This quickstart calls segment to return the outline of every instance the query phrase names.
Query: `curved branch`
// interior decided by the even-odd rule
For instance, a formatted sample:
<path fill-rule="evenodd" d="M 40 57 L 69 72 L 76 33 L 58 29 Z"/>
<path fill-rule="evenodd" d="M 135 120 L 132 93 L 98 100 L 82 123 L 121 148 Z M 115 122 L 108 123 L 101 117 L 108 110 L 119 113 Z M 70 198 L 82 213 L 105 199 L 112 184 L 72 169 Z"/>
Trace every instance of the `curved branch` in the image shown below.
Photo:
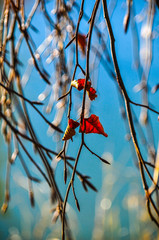
<path fill-rule="evenodd" d="M 148 186 L 145 175 L 143 167 L 144 167 L 151 180 L 154 182 L 152 177 L 146 166 L 145 162 L 142 156 L 138 143 L 136 136 L 136 134 L 133 121 L 132 116 L 130 105 L 130 100 L 123 82 L 120 72 L 116 56 L 115 47 L 115 40 L 111 25 L 109 17 L 107 8 L 107 4 L 105 0 L 102 0 L 103 6 L 104 17 L 106 22 L 110 38 L 111 51 L 114 67 L 116 74 L 116 79 L 123 95 L 125 102 L 126 109 L 129 125 L 130 131 L 133 141 L 137 156 L 138 156 L 139 166 L 142 179 L 143 185 L 145 192 L 146 196 L 148 191 Z M 158 215 L 159 215 L 158 212 L 154 206 L 151 196 L 149 196 L 149 198 L 151 201 L 153 207 L 157 214 Z"/>

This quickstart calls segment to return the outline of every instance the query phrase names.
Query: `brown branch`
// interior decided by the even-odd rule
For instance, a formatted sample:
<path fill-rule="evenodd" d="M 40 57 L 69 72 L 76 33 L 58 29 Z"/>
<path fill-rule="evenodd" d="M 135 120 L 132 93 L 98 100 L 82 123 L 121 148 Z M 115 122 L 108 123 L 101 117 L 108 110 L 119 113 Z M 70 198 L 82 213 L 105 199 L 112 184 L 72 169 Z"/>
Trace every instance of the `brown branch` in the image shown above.
<path fill-rule="evenodd" d="M 65 196 L 64 202 L 63 204 L 62 219 L 62 240 L 65 240 L 65 215 L 66 205 L 68 197 L 70 190 L 71 187 L 74 180 L 76 169 L 80 155 L 82 150 L 83 144 L 81 144 L 78 152 L 74 167 L 73 168 L 73 172 L 71 178 L 71 179 L 67 188 L 67 190 Z"/>
<path fill-rule="evenodd" d="M 13 93 L 24 100 L 25 101 L 29 103 L 36 111 L 44 120 L 48 125 L 57 131 L 61 133 L 63 133 L 63 131 L 58 127 L 53 124 L 47 120 L 43 114 L 39 111 L 35 105 L 35 104 L 38 105 L 43 105 L 42 103 L 34 101 L 31 101 L 23 96 L 24 95 L 20 94 L 12 89 L 5 86 L 1 83 L 0 84 L 1 86 L 6 89 L 9 93 Z"/>
<path fill-rule="evenodd" d="M 36 0 L 32 8 L 30 13 L 29 14 L 29 15 L 25 24 L 25 27 L 26 29 L 29 28 L 29 27 L 31 23 L 31 21 L 39 5 L 40 1 L 41 0 Z M 18 41 L 16 46 L 15 49 L 16 55 L 19 51 L 19 49 L 21 45 L 22 41 L 24 37 L 24 36 L 21 32 L 21 34 Z"/>
<path fill-rule="evenodd" d="M 33 60 L 34 65 L 40 75 L 46 83 L 50 84 L 49 80 L 47 79 L 46 74 L 43 73 L 40 69 L 36 59 L 30 45 L 29 40 L 29 36 L 26 28 L 23 29 L 21 25 L 21 22 L 19 16 L 18 16 L 16 7 L 13 1 L 14 0 L 11 0 L 11 3 L 14 11 L 16 15 L 16 19 L 17 19 L 19 25 L 19 29 L 24 36 L 25 39 L 29 50 Z"/>
<path fill-rule="evenodd" d="M 21 146 L 28 157 L 35 166 L 39 171 L 42 175 L 50 187 L 51 187 L 50 181 L 46 175 L 38 165 L 33 159 L 29 153 L 20 139 L 18 135 L 15 134 L 16 137 Z"/>
<path fill-rule="evenodd" d="M 106 160 L 101 157 L 95 153 L 84 143 L 84 145 L 87 149 L 87 150 L 91 152 L 91 154 L 95 155 L 97 157 L 103 162 L 110 165 L 110 163 Z"/>
<path fill-rule="evenodd" d="M 90 51 L 91 41 L 93 28 L 96 15 L 96 14 L 100 0 L 96 0 L 96 2 L 95 2 L 91 17 L 90 25 L 88 35 L 87 49 L 86 58 L 86 74 L 85 78 L 86 78 L 84 90 L 83 97 L 82 107 L 81 118 L 80 122 L 82 123 L 84 116 L 85 105 L 86 99 L 86 93 L 87 81 L 88 81 L 90 77 L 89 74 L 90 74 L 89 71 L 89 65 L 90 55 Z"/>
<path fill-rule="evenodd" d="M 22 165 L 25 172 L 29 180 L 34 181 L 38 183 L 40 183 L 40 180 L 38 178 L 31 176 L 31 175 L 28 168 L 27 167 L 27 166 L 20 152 L 18 152 L 18 156 Z"/>
<path fill-rule="evenodd" d="M 137 106 L 138 106 L 148 109 L 153 112 L 157 114 L 159 114 L 159 111 L 157 111 L 150 107 L 146 105 L 138 103 L 135 102 L 130 99 L 129 98 L 129 102 L 134 105 Z"/>
<path fill-rule="evenodd" d="M 74 36 L 73 37 L 66 46 L 65 49 L 67 49 L 67 47 L 71 45 L 72 42 L 76 39 L 76 35 Z"/>
<path fill-rule="evenodd" d="M 36 146 L 42 149 L 47 152 L 51 153 L 57 156 L 58 156 L 58 153 L 44 146 L 38 142 L 31 138 L 30 138 L 26 135 L 21 132 L 13 126 L 2 112 L 0 112 L 0 116 L 4 119 L 7 124 L 16 135 L 18 134 L 19 135 L 23 138 L 29 141 L 35 145 Z M 66 156 L 66 159 L 69 159 L 74 161 L 74 158 Z M 60 157 L 63 158 L 63 156 Z"/>
<path fill-rule="evenodd" d="M 145 192 L 146 195 L 148 191 L 148 184 L 147 184 L 145 175 L 143 167 L 144 167 L 151 180 L 153 181 L 153 179 L 151 175 L 146 166 L 142 156 L 141 153 L 136 136 L 136 134 L 133 121 L 132 116 L 130 105 L 130 100 L 129 98 L 122 79 L 119 68 L 116 56 L 115 47 L 115 43 L 114 45 L 115 40 L 111 25 L 107 9 L 107 4 L 105 0 L 102 0 L 103 6 L 104 17 L 106 22 L 110 38 L 111 51 L 114 67 L 116 74 L 116 79 L 118 83 L 124 98 L 125 102 L 127 115 L 129 123 L 129 126 L 135 149 L 138 157 L 140 171 L 142 179 L 143 185 Z M 149 198 L 151 200 L 151 204 L 152 204 L 154 208 L 154 204 L 155 205 L 150 195 Z M 153 209 L 156 211 L 156 208 Z"/>
<path fill-rule="evenodd" d="M 63 207 L 62 226 L 62 240 L 66 239 L 65 238 L 65 221 L 64 221 L 66 205 L 67 201 L 71 186 L 72 186 L 72 188 L 76 204 L 76 205 L 79 210 L 79 204 L 75 194 L 73 183 L 74 183 L 74 179 L 78 162 L 80 156 L 84 143 L 84 133 L 82 133 L 82 138 L 81 142 L 75 163 L 72 174 L 71 179 L 68 185 L 64 201 Z M 86 61 L 86 78 L 84 91 L 83 96 L 82 109 L 81 118 L 81 122 L 84 116 L 85 103 L 86 95 L 86 84 L 89 78 L 89 57 L 91 40 L 93 27 L 95 19 L 96 14 L 100 0 L 96 0 L 92 14 L 92 16 L 89 29 L 88 38 L 87 48 Z M 75 37 L 76 35 L 76 64 L 74 72 L 74 74 L 78 63 L 78 41 L 77 37 L 78 29 L 83 13 L 83 10 L 84 0 L 83 0 L 81 4 L 81 7 L 78 22 Z M 69 115 L 67 116 L 70 116 L 70 109 L 71 107 L 69 105 Z"/>
<path fill-rule="evenodd" d="M 84 187 L 85 191 L 88 191 L 86 187 L 87 184 L 92 190 L 94 190 L 96 193 L 97 191 L 97 190 L 93 184 L 89 181 L 87 180 L 91 177 L 87 176 L 85 176 L 80 173 L 80 172 L 76 170 L 76 174 L 77 174 L 79 178 L 82 183 L 83 187 Z M 75 167 L 73 166 L 72 166 L 67 160 L 67 165 L 72 169 Z"/>

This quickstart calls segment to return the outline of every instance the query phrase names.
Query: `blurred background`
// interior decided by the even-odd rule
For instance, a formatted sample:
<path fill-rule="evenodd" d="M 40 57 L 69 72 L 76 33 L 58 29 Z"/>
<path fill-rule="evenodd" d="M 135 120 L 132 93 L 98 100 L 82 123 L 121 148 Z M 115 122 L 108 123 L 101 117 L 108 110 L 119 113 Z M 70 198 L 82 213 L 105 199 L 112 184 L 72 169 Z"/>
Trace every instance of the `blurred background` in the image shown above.
<path fill-rule="evenodd" d="M 102 44 L 94 33 L 91 44 L 99 50 L 92 53 L 91 64 L 91 79 L 98 95 L 97 99 L 87 106 L 88 114 L 97 114 L 109 138 L 94 134 L 86 136 L 86 142 L 92 150 L 109 161 L 112 165 L 106 165 L 85 149 L 82 152 L 77 169 L 84 175 L 89 175 L 93 184 L 99 192 L 95 192 L 89 188 L 89 192 L 85 192 L 80 182 L 75 177 L 75 188 L 81 211 L 77 211 L 72 192 L 70 193 L 66 210 L 74 239 L 91 239 L 95 240 L 112 239 L 158 239 L 158 229 L 150 219 L 146 208 L 144 192 L 136 158 L 124 112 L 123 103 L 117 86 L 112 76 L 114 72 L 112 63 L 107 52 L 103 51 Z M 147 22 L 150 1 L 134 1 L 131 18 L 133 18 L 126 34 L 124 30 L 123 23 L 127 7 L 127 2 L 122 0 L 116 1 L 110 0 L 109 5 L 109 12 L 114 33 L 117 57 L 122 77 L 129 95 L 135 102 L 141 102 L 143 93 L 141 84 L 142 72 L 144 68 L 148 87 L 148 101 L 159 110 L 158 99 L 158 92 L 153 94 L 152 89 L 158 84 L 159 32 L 158 10 L 156 6 L 153 24 L 151 42 L 149 43 L 149 30 Z M 5 214 L 0 213 L 0 238 L 14 240 L 46 239 L 51 240 L 61 239 L 61 223 L 59 218 L 55 224 L 52 223 L 53 207 L 50 201 L 50 194 L 48 184 L 41 178 L 41 182 L 33 184 L 35 200 L 35 208 L 30 207 L 28 192 L 28 182 L 25 172 L 18 160 L 12 165 L 10 176 L 10 193 L 11 197 L 8 210 Z M 48 25 L 39 6 L 32 20 L 32 24 L 38 31 L 32 27 L 29 32 L 35 44 L 35 54 L 40 53 L 44 67 L 50 75 L 52 84 L 49 88 L 41 78 L 33 66 L 30 54 L 24 40 L 19 51 L 20 60 L 23 64 L 19 68 L 25 96 L 29 99 L 42 101 L 45 105 L 37 107 L 46 117 L 49 121 L 58 122 L 62 116 L 61 128 L 64 132 L 67 125 L 67 102 L 57 102 L 58 97 L 58 87 L 55 83 L 58 78 L 56 61 L 59 55 L 56 45 L 56 34 Z M 49 127 L 31 106 L 27 105 L 28 112 L 38 138 L 47 147 L 58 152 L 62 149 L 62 135 L 51 131 Z M 145 149 L 147 142 L 156 150 L 158 142 L 158 123 L 157 114 L 149 113 L 149 122 L 151 122 L 153 137 L 149 137 L 144 119 L 145 119 L 140 107 L 133 106 L 133 110 L 136 115 L 136 127 L 140 122 L 144 134 L 137 133 L 145 159 L 151 158 Z M 2 206 L 4 200 L 6 169 L 7 147 L 1 134 L 0 141 L 0 151 L 1 155 L 0 168 L 0 205 Z M 63 162 L 53 158 L 51 165 L 55 170 L 55 177 L 61 194 L 64 199 L 67 185 L 71 175 L 71 171 L 65 186 L 63 179 Z M 102 5 L 100 5 L 97 17 L 96 24 L 107 44 L 109 55 L 109 40 L 102 11 Z M 72 116 L 78 118 L 82 97 L 81 93 L 73 91 L 73 109 Z M 74 62 L 75 44 L 73 43 L 66 51 L 65 60 L 70 67 L 70 76 L 73 70 Z M 81 137 L 76 134 L 73 143 L 69 143 L 67 155 L 76 157 Z M 56 11 L 54 1 L 46 1 L 47 11 L 53 20 L 56 21 Z M 70 41 L 68 35 L 75 31 L 68 23 L 67 28 L 64 24 L 64 47 Z M 78 3 L 69 14 L 75 25 L 77 24 L 80 3 Z M 81 21 L 79 32 L 86 35 L 89 28 L 88 20 L 86 16 Z M 84 10 L 86 15 L 90 17 L 95 1 L 85 1 Z M 25 12 L 26 18 L 33 7 L 33 1 L 26 0 L 25 5 Z M 27 165 L 37 177 L 39 173 L 24 155 Z M 79 58 L 81 65 L 85 69 L 85 56 L 79 51 Z M 35 154 L 32 146 L 24 139 L 27 148 L 31 154 Z M 82 78 L 82 73 L 78 69 L 76 79 Z M 16 33 L 16 41 L 20 33 L 17 26 Z M 62 77 L 63 81 L 67 77 L 64 73 Z M 3 1 L 0 1 L 1 13 Z M 36 154 L 36 161 L 41 161 Z M 151 64 L 147 64 L 151 60 Z"/>

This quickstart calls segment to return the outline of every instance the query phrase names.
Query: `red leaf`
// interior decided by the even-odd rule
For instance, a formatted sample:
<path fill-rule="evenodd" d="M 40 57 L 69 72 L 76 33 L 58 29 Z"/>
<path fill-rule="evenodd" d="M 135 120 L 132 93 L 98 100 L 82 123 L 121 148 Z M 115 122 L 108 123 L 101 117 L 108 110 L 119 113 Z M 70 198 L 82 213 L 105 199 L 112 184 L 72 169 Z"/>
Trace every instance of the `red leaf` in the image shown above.
<path fill-rule="evenodd" d="M 84 89 L 85 83 L 85 79 L 77 79 L 79 80 L 74 80 L 71 82 L 71 86 L 75 87 L 77 90 L 82 91 L 80 90 Z M 87 81 L 87 88 L 89 91 L 91 84 L 91 82 L 89 81 Z"/>
<path fill-rule="evenodd" d="M 83 55 L 85 55 L 86 51 L 86 44 L 87 44 L 86 40 L 86 36 L 82 34 L 78 33 L 78 43 L 80 48 L 81 48 Z"/>
<path fill-rule="evenodd" d="M 86 88 L 88 95 L 88 96 L 91 101 L 92 101 L 93 99 L 94 101 L 97 96 L 96 91 L 95 89 L 91 87 L 91 81 L 87 81 L 87 85 Z M 74 80 L 71 82 L 71 86 L 75 87 L 77 90 L 82 91 L 80 90 L 84 89 L 85 83 L 85 79 L 77 79 L 79 80 Z"/>
<path fill-rule="evenodd" d="M 71 119 L 69 119 L 69 124 L 70 128 L 74 129 L 78 127 L 79 125 L 79 123 Z"/>
<path fill-rule="evenodd" d="M 83 88 L 84 90 L 85 80 L 86 79 L 78 79 L 77 81 L 78 85 L 78 89 L 80 92 Z"/>
<path fill-rule="evenodd" d="M 87 81 L 87 83 L 86 90 L 89 91 L 91 87 L 91 81 Z"/>
<path fill-rule="evenodd" d="M 94 88 L 90 87 L 89 90 L 87 90 L 88 95 L 90 100 L 92 101 L 93 99 L 94 101 L 97 96 L 96 91 Z"/>
<path fill-rule="evenodd" d="M 104 131 L 104 129 L 102 125 L 99 120 L 99 117 L 93 114 L 88 118 L 83 119 L 83 123 L 81 124 L 79 132 L 82 132 L 87 134 L 90 133 L 95 133 L 104 135 L 105 137 L 109 137 L 108 136 Z"/>

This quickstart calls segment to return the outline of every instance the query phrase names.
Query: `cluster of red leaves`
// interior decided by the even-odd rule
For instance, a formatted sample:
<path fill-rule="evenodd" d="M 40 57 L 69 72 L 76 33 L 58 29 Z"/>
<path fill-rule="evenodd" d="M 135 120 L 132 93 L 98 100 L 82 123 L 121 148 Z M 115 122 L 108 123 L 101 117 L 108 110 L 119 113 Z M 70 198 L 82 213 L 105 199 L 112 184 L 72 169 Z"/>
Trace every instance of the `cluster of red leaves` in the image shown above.
<path fill-rule="evenodd" d="M 92 87 L 91 86 L 91 81 L 87 81 L 87 85 L 86 88 L 88 96 L 91 101 L 94 100 L 95 100 L 96 96 L 97 98 L 96 90 Z M 71 82 L 71 86 L 75 87 L 77 90 L 82 91 L 80 90 L 84 89 L 85 83 L 85 79 L 77 79 L 79 80 L 74 80 Z"/>
<path fill-rule="evenodd" d="M 86 133 L 86 134 L 91 133 L 95 133 L 105 135 L 103 136 L 108 137 L 107 133 L 104 132 L 104 129 L 102 125 L 99 120 L 99 117 L 93 114 L 88 118 L 85 118 L 83 119 L 81 124 L 71 119 L 69 119 L 68 125 L 64 134 L 63 140 L 67 140 L 71 138 L 75 135 L 75 128 L 77 128 L 80 124 L 80 127 L 79 132 Z M 86 88 L 86 89 L 88 96 L 91 101 L 93 100 L 97 97 L 96 90 L 92 87 L 91 86 L 91 81 L 87 81 Z M 86 79 L 77 79 L 79 80 L 74 80 L 71 82 L 71 86 L 76 88 L 79 91 L 83 90 L 85 86 Z M 84 54 L 85 54 L 86 44 L 86 36 L 81 34 L 78 34 L 78 43 L 83 53 Z"/>
<path fill-rule="evenodd" d="M 78 36 L 78 44 L 82 51 L 82 52 L 84 56 L 86 52 L 86 44 L 87 46 L 86 36 L 82 34 L 78 33 L 77 38 Z"/>
<path fill-rule="evenodd" d="M 84 118 L 81 125 L 79 123 L 71 119 L 69 119 L 69 122 L 64 135 L 63 140 L 67 140 L 71 138 L 75 135 L 75 133 L 74 129 L 78 127 L 80 125 L 80 127 L 79 132 L 86 133 L 86 134 L 91 133 L 95 133 L 105 135 L 103 136 L 108 137 L 107 133 L 104 132 L 104 129 L 102 125 L 99 120 L 99 117 L 93 114 L 88 118 Z M 68 130 L 69 128 L 69 132 Z"/>

